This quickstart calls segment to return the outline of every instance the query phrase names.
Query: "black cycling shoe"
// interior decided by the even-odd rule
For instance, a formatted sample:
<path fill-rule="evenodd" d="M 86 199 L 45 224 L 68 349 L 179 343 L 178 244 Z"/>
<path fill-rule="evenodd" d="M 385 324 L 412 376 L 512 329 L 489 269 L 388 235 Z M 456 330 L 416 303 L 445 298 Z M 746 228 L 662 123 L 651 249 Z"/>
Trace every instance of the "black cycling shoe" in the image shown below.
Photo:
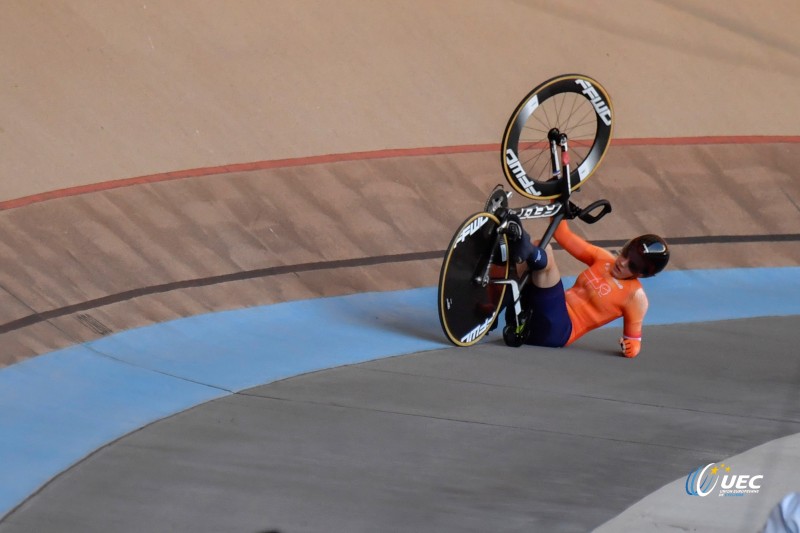
<path fill-rule="evenodd" d="M 529 333 L 529 324 L 531 316 L 531 313 L 527 311 L 523 311 L 519 318 L 521 322 L 519 326 L 516 325 L 516 321 L 512 318 L 503 329 L 503 338 L 506 345 L 512 347 L 521 347 L 525 342 Z"/>
<path fill-rule="evenodd" d="M 528 257 L 535 249 L 531 243 L 529 234 L 526 232 L 518 215 L 514 214 L 509 214 L 506 219 L 504 231 L 508 238 L 511 255 L 515 263 L 521 263 L 527 260 Z"/>

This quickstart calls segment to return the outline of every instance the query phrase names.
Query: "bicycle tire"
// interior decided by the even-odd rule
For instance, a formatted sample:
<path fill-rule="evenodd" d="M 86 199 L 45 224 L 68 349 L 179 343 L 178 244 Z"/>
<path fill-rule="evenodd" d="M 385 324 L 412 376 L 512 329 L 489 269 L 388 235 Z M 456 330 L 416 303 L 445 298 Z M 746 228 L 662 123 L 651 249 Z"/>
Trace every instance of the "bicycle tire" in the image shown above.
<path fill-rule="evenodd" d="M 546 136 L 552 127 L 568 135 L 571 160 L 570 171 L 571 191 L 576 190 L 593 174 L 604 157 L 610 142 L 613 130 L 613 105 L 607 92 L 595 79 L 579 74 L 566 74 L 548 80 L 533 89 L 516 107 L 505 128 L 501 145 L 501 161 L 505 176 L 511 186 L 521 195 L 531 200 L 548 200 L 560 197 L 562 189 L 560 183 L 562 176 L 552 177 L 549 144 Z"/>
<path fill-rule="evenodd" d="M 440 323 L 447 339 L 457 346 L 470 346 L 475 344 L 487 334 L 493 322 L 497 319 L 507 285 L 489 283 L 485 288 L 473 281 L 480 266 L 490 256 L 500 222 L 498 218 L 488 212 L 479 212 L 468 217 L 456 231 L 448 247 L 441 267 L 438 288 L 438 306 Z M 508 243 L 506 236 L 502 234 L 500 242 L 505 251 L 500 250 L 492 264 L 490 272 L 493 278 L 507 279 L 509 274 Z"/>

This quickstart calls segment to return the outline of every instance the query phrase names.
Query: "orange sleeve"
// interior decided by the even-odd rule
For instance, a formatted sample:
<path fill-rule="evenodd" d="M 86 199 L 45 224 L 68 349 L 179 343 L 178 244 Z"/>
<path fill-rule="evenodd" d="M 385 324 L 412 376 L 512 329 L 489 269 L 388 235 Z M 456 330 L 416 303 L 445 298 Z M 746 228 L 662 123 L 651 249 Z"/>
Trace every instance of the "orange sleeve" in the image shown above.
<path fill-rule="evenodd" d="M 649 305 L 643 288 L 638 288 L 631 296 L 630 300 L 623 310 L 623 337 L 621 340 L 621 344 L 623 355 L 627 357 L 635 357 L 640 352 L 642 336 L 642 328 L 643 320 Z"/>
<path fill-rule="evenodd" d="M 557 227 L 554 233 L 554 237 L 560 246 L 576 259 L 588 265 L 592 265 L 595 260 L 597 247 L 591 244 L 571 231 L 568 226 L 566 220 L 562 220 Z"/>
<path fill-rule="evenodd" d="M 637 288 L 630 297 L 630 299 L 623 309 L 623 334 L 629 338 L 640 339 L 642 334 L 642 328 L 643 320 L 648 308 L 648 301 L 643 288 Z"/>

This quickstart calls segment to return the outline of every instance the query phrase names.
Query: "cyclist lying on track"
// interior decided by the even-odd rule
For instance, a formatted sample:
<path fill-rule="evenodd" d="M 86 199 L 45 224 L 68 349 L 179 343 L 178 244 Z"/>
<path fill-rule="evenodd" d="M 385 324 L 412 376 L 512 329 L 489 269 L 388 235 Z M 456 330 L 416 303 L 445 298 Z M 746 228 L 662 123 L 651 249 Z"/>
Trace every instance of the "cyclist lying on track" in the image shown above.
<path fill-rule="evenodd" d="M 560 222 L 553 237 L 569 254 L 589 266 L 576 279 L 574 286 L 565 292 L 550 244 L 544 250 L 533 244 L 528 233 L 523 228 L 519 218 L 515 217 L 510 223 L 507 232 L 513 257 L 520 267 L 527 266 L 531 273 L 531 283 L 525 286 L 521 295 L 521 302 L 524 312 L 531 313 L 525 323 L 533 325 L 526 334 L 525 343 L 531 345 L 557 347 L 567 346 L 588 332 L 620 317 L 624 319 L 623 336 L 619 339 L 623 356 L 630 358 L 636 357 L 641 349 L 642 323 L 648 307 L 648 301 L 639 279 L 657 274 L 667 265 L 670 254 L 667 244 L 661 237 L 650 234 L 639 236 L 627 242 L 616 259 L 609 251 L 591 244 L 572 232 L 565 221 Z M 507 305 L 506 322 L 514 321 L 513 305 Z"/>

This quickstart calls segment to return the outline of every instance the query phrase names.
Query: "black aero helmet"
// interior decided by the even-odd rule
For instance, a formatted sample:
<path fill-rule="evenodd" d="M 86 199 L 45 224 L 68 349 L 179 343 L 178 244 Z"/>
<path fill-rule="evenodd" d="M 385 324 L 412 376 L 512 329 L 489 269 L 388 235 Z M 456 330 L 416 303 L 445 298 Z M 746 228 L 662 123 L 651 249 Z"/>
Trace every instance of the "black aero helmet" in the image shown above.
<path fill-rule="evenodd" d="M 650 277 L 662 271 L 668 263 L 670 255 L 669 249 L 667 243 L 659 236 L 652 234 L 645 234 L 630 240 L 625 244 L 620 253 L 624 257 L 628 259 L 631 272 L 642 277 Z"/>

